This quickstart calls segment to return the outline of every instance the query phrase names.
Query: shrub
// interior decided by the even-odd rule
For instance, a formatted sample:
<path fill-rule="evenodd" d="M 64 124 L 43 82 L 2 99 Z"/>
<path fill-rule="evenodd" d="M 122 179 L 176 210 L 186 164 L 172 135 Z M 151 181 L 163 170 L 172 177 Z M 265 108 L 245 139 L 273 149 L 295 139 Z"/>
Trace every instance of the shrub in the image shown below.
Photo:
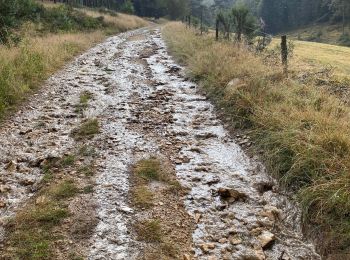
<path fill-rule="evenodd" d="M 350 34 L 348 33 L 346 33 L 341 36 L 340 37 L 338 41 L 340 45 L 350 47 Z"/>

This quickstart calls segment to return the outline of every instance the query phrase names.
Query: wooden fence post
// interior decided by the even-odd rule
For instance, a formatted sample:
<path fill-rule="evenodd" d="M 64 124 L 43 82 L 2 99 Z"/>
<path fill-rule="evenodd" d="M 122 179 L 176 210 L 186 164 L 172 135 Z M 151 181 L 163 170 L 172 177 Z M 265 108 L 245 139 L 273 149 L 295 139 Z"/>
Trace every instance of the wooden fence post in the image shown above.
<path fill-rule="evenodd" d="M 191 26 L 191 15 L 189 15 L 188 18 L 188 23 L 190 29 Z"/>
<path fill-rule="evenodd" d="M 282 60 L 283 72 L 287 78 L 288 76 L 288 50 L 287 41 L 287 37 L 288 36 L 285 35 L 281 36 L 281 56 Z"/>
<path fill-rule="evenodd" d="M 202 36 L 203 32 L 203 7 L 202 5 L 201 11 L 201 15 L 200 20 L 201 18 L 200 25 L 200 32 Z"/>
<path fill-rule="evenodd" d="M 219 37 L 219 19 L 216 19 L 216 41 L 218 41 Z"/>

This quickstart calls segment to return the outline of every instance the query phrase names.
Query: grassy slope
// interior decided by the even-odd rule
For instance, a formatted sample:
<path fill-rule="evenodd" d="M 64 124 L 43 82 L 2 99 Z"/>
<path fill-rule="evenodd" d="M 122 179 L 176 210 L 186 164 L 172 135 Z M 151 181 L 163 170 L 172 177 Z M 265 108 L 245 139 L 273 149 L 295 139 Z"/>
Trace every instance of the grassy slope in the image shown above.
<path fill-rule="evenodd" d="M 112 34 L 144 26 L 148 23 L 144 20 L 135 16 L 120 14 L 113 16 L 107 14 L 103 14 L 90 10 L 83 10 L 89 15 L 95 17 L 104 16 L 105 21 L 109 23 L 107 30 L 102 30 L 87 32 L 74 32 L 42 35 L 36 32 L 37 25 L 29 24 L 24 25 L 26 33 L 25 39 L 19 46 L 15 47 L 0 46 L 0 117 L 3 117 L 9 109 L 13 108 L 30 92 L 34 90 L 46 79 L 74 56 L 91 47 L 105 38 L 107 34 Z"/>
<path fill-rule="evenodd" d="M 182 24 L 172 23 L 166 26 L 164 30 L 170 49 L 180 62 L 187 64 L 193 79 L 199 81 L 203 88 L 229 120 L 232 126 L 247 131 L 254 140 L 258 149 L 263 151 L 263 157 L 270 171 L 286 186 L 295 192 L 297 198 L 301 204 L 308 233 L 312 237 L 317 239 L 320 252 L 325 255 L 333 254 L 344 254 L 341 259 L 346 259 L 349 255 L 350 237 L 350 177 L 349 173 L 350 163 L 350 109 L 333 96 L 326 92 L 316 88 L 312 85 L 301 85 L 290 79 L 283 79 L 279 67 L 264 64 L 262 60 L 242 47 L 238 47 L 226 42 L 215 42 L 212 37 L 198 36 L 192 31 L 186 30 Z M 238 78 L 240 82 L 232 87 L 227 84 L 234 78 Z"/>
<path fill-rule="evenodd" d="M 336 73 L 342 76 L 350 76 L 350 48 L 348 47 L 339 46 L 321 43 L 302 41 L 294 40 L 293 42 L 295 46 L 294 53 L 296 59 L 292 60 L 292 64 L 294 67 L 299 66 L 303 63 L 312 67 L 327 66 L 332 66 L 335 70 Z M 280 40 L 278 39 L 274 39 L 271 46 L 278 44 Z"/>
<path fill-rule="evenodd" d="M 342 28 L 341 24 L 332 24 L 334 25 L 326 24 L 315 24 L 317 25 L 312 25 L 298 29 L 286 32 L 286 34 L 290 36 L 295 40 L 311 41 L 315 41 L 323 43 L 334 44 L 334 45 L 338 44 L 339 39 L 342 34 Z M 350 34 L 350 29 L 347 25 L 346 31 Z"/>

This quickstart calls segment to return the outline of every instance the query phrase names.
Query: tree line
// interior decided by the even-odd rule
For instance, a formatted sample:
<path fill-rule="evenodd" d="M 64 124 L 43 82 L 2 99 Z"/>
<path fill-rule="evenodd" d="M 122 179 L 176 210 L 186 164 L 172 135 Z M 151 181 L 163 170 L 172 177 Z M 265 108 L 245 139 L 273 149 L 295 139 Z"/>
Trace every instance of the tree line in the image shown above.
<path fill-rule="evenodd" d="M 133 13 L 140 16 L 147 17 L 152 17 L 157 18 L 164 17 L 168 17 L 171 19 L 176 19 L 180 18 L 185 14 L 189 12 L 189 0 L 50 0 L 55 3 L 61 2 L 72 5 L 77 5 L 89 7 L 94 8 L 106 8 L 111 10 L 124 12 L 127 13 Z"/>
<path fill-rule="evenodd" d="M 350 18 L 350 0 L 261 0 L 257 5 L 258 14 L 263 20 L 266 26 L 266 31 L 273 33 L 300 27 L 311 23 L 328 22 L 342 22 L 344 29 Z"/>

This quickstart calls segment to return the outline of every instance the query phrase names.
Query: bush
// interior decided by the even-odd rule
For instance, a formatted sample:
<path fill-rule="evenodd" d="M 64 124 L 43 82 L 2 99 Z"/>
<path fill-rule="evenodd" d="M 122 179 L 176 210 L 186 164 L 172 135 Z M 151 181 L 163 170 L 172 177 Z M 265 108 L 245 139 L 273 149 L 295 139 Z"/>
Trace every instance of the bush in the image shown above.
<path fill-rule="evenodd" d="M 341 37 L 340 37 L 338 41 L 340 45 L 350 47 L 350 34 L 348 33 L 343 34 Z"/>
<path fill-rule="evenodd" d="M 97 29 L 105 25 L 103 17 L 99 17 L 95 18 L 87 15 L 80 11 L 75 10 L 72 6 L 63 5 L 53 8 L 45 9 L 43 5 L 37 3 L 32 0 L 0 0 L 0 43 L 6 43 L 14 39 L 13 31 L 19 28 L 22 23 L 26 21 L 31 21 L 37 23 L 41 23 L 44 25 L 42 30 L 51 32 L 64 31 L 79 31 Z"/>
<path fill-rule="evenodd" d="M 25 20 L 33 20 L 37 18 L 44 10 L 42 6 L 30 0 L 0 0 L 0 43 L 6 43 L 10 37 L 12 29 L 17 27 Z"/>
<path fill-rule="evenodd" d="M 134 8 L 133 3 L 129 0 L 128 0 L 121 6 L 120 10 L 121 12 L 129 14 L 133 14 L 134 12 Z"/>
<path fill-rule="evenodd" d="M 42 19 L 41 19 L 44 25 L 44 30 L 47 30 L 51 32 L 64 31 L 72 31 L 96 29 L 101 27 L 104 25 L 103 21 L 103 17 L 99 17 L 95 18 L 88 16 L 81 12 L 73 9 L 71 6 L 61 5 L 61 6 L 49 9 L 44 12 Z"/>

